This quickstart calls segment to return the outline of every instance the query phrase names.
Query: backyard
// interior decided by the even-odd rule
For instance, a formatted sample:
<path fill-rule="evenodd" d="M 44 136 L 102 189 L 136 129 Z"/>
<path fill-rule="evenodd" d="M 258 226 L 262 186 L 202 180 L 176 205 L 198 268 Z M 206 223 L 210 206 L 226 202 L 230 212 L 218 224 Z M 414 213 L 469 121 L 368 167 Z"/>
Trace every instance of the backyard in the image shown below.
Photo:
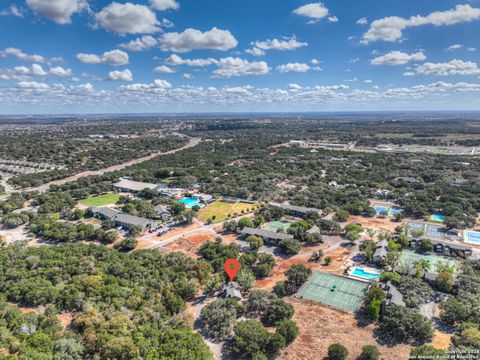
<path fill-rule="evenodd" d="M 103 194 L 105 195 L 101 195 L 87 198 L 79 201 L 79 204 L 90 207 L 94 206 L 98 207 L 99 206 L 103 206 L 107 205 L 114 204 L 119 200 L 120 196 L 117 194 Z"/>

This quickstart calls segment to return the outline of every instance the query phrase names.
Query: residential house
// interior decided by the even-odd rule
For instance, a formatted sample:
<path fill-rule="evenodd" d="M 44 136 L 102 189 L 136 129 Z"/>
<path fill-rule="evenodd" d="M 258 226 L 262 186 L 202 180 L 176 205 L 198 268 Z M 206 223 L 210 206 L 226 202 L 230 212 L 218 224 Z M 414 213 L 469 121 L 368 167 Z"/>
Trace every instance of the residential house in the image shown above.
<path fill-rule="evenodd" d="M 245 227 L 241 232 L 241 236 L 242 236 L 246 237 L 251 235 L 258 236 L 262 238 L 267 241 L 278 242 L 282 240 L 289 239 L 293 239 L 293 236 L 289 234 L 281 233 L 260 229 Z"/>
<path fill-rule="evenodd" d="M 384 239 L 379 241 L 376 244 L 376 249 L 373 255 L 373 262 L 377 263 L 381 262 L 385 259 L 386 259 L 388 251 L 388 241 Z"/>
<path fill-rule="evenodd" d="M 172 217 L 172 215 L 168 207 L 164 205 L 158 205 L 154 207 L 154 211 L 156 212 L 156 218 L 160 220 L 167 221 L 171 219 Z"/>
<path fill-rule="evenodd" d="M 234 281 L 232 281 L 225 285 L 223 289 L 223 293 L 225 298 L 230 298 L 234 299 L 238 301 L 243 301 L 243 297 L 241 293 L 239 284 Z"/>
<path fill-rule="evenodd" d="M 129 229 L 133 227 L 134 226 L 138 226 L 140 227 L 142 232 L 144 232 L 149 228 L 151 228 L 155 226 L 155 222 L 149 219 L 139 217 L 127 214 L 121 213 L 116 216 L 115 217 L 115 221 L 117 225 L 117 226 L 121 226 L 127 229 Z"/>
<path fill-rule="evenodd" d="M 114 220 L 114 219 L 120 212 L 114 209 L 107 207 L 93 207 L 90 209 L 94 216 L 99 219 L 102 220 Z"/>

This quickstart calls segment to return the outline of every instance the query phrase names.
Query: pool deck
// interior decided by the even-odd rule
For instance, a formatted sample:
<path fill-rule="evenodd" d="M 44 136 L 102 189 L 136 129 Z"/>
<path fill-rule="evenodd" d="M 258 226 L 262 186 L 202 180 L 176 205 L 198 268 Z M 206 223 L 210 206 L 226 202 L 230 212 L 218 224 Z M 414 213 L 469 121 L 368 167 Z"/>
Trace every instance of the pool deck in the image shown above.
<path fill-rule="evenodd" d="M 382 272 L 381 270 L 369 267 L 354 266 L 350 269 L 348 277 L 353 279 L 358 280 L 369 283 L 373 281 L 379 281 Z M 378 274 L 378 278 L 373 278 L 363 277 L 359 275 L 354 274 L 355 269 L 361 269 L 365 272 L 372 274 Z"/>

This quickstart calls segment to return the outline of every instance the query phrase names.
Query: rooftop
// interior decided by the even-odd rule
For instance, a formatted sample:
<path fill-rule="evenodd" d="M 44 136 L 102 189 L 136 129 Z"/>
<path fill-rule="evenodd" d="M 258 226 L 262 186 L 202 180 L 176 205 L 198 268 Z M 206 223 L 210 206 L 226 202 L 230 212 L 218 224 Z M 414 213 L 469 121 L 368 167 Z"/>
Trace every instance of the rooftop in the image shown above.
<path fill-rule="evenodd" d="M 293 211 L 302 213 L 313 212 L 321 213 L 321 210 L 314 208 L 305 207 L 293 205 L 286 204 L 270 203 L 270 205 L 271 205 L 283 208 L 283 209 Z"/>
<path fill-rule="evenodd" d="M 117 221 L 126 224 L 134 225 L 138 225 L 142 226 L 152 222 L 151 221 L 151 220 L 127 214 L 121 213 L 115 217 L 116 222 Z"/>
<path fill-rule="evenodd" d="M 147 188 L 152 190 L 158 187 L 157 186 L 156 184 L 141 182 L 131 180 L 127 179 L 121 179 L 119 182 L 114 184 L 113 186 L 117 188 L 124 189 L 126 189 L 134 191 L 141 191 Z"/>
<path fill-rule="evenodd" d="M 243 235 L 254 235 L 259 236 L 264 238 L 280 240 L 289 239 L 293 239 L 292 235 L 283 233 L 279 233 L 261 229 L 257 229 L 246 227 L 241 231 L 242 236 Z"/>
<path fill-rule="evenodd" d="M 113 218 L 117 215 L 121 213 L 120 212 L 114 209 L 107 207 L 92 207 L 91 210 L 94 214 L 98 214 L 103 216 L 107 218 Z"/>

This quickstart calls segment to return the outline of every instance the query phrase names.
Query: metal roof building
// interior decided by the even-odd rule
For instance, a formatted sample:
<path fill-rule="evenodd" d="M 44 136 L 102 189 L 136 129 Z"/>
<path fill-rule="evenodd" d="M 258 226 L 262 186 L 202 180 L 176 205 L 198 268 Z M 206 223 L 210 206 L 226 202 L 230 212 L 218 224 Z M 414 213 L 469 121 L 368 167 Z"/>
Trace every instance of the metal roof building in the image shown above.
<path fill-rule="evenodd" d="M 135 193 L 143 191 L 145 189 L 149 189 L 153 190 L 157 188 L 158 185 L 149 183 L 135 181 L 127 179 L 122 179 L 117 183 L 113 184 L 113 187 L 119 191 L 124 192 L 130 192 Z"/>
<path fill-rule="evenodd" d="M 261 229 L 258 229 L 246 227 L 241 231 L 241 235 L 246 236 L 252 235 L 261 237 L 267 240 L 281 241 L 282 240 L 289 239 L 293 239 L 293 236 L 289 234 L 273 232 L 274 231 L 269 231 Z"/>

